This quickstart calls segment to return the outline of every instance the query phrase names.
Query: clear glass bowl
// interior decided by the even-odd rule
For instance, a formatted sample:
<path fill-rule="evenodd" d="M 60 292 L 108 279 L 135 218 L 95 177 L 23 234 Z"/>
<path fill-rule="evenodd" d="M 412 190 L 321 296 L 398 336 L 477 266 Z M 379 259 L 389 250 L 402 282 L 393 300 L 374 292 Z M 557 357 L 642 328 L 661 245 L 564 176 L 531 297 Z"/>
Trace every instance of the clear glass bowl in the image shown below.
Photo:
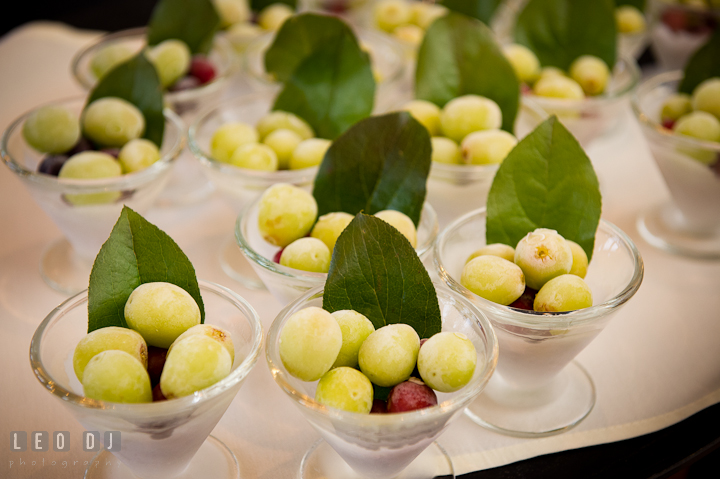
<path fill-rule="evenodd" d="M 31 112 L 26 113 L 12 123 L 4 133 L 0 145 L 0 154 L 4 162 L 26 186 L 37 203 L 50 217 L 64 234 L 66 239 L 52 244 L 45 252 L 41 261 L 40 270 L 46 282 L 56 290 L 70 295 L 87 288 L 91 265 L 100 248 L 109 235 L 125 204 L 139 213 L 148 211 L 166 184 L 174 161 L 178 156 L 184 145 L 185 126 L 177 115 L 166 109 L 164 113 L 166 121 L 160 160 L 143 170 L 113 178 L 91 180 L 83 179 L 65 179 L 36 172 L 38 166 L 46 155 L 38 152 L 27 144 L 22 134 L 23 125 Z M 76 205 L 67 200 L 68 195 L 106 193 L 117 194 L 117 200 L 105 203 Z M 51 104 L 67 107 L 79 117 L 86 101 L 85 97 L 59 101 Z"/>
<path fill-rule="evenodd" d="M 189 147 L 194 156 L 198 159 L 203 171 L 215 188 L 234 210 L 238 214 L 244 209 L 266 189 L 277 183 L 288 183 L 310 191 L 318 168 L 314 167 L 297 170 L 283 170 L 270 172 L 246 169 L 214 160 L 210 153 L 210 144 L 213 133 L 223 124 L 236 121 L 254 125 L 272 109 L 273 101 L 271 95 L 267 93 L 251 95 L 225 102 L 201 113 L 195 123 L 189 128 L 188 135 Z M 251 288 L 260 288 L 264 286 L 238 248 L 233 235 L 222 246 L 220 254 L 220 262 L 223 269 L 230 277 Z M 232 226 L 228 224 L 228 231 L 232 232 Z"/>
<path fill-rule="evenodd" d="M 298 310 L 311 306 L 321 307 L 323 290 L 317 287 L 299 297 L 281 311 L 269 329 L 266 350 L 266 359 L 275 380 L 330 447 L 314 444 L 302 460 L 299 477 L 305 479 L 318 477 L 347 479 L 356 477 L 377 478 L 400 477 L 406 478 L 454 477 L 451 461 L 440 448 L 434 447 L 423 453 L 443 431 L 484 388 L 495 368 L 498 346 L 495 335 L 486 316 L 462 296 L 437 284 L 436 288 L 443 322 L 442 330 L 464 333 L 473 343 L 478 353 L 477 367 L 470 383 L 462 389 L 452 394 L 438 393 L 438 405 L 430 408 L 398 414 L 359 414 L 330 408 L 314 401 L 316 382 L 305 382 L 290 375 L 283 365 L 279 355 L 279 335 L 288 318 Z"/>
<path fill-rule="evenodd" d="M 484 208 L 458 218 L 439 235 L 434 248 L 435 265 L 439 276 L 451 289 L 471 300 L 490 320 L 497 335 L 500 349 L 497 370 L 484 395 L 468 408 L 468 415 L 480 425 L 505 434 L 528 437 L 536 437 L 559 433 L 575 426 L 589 414 L 595 402 L 595 388 L 589 376 L 579 364 L 571 362 L 601 331 L 610 319 L 637 291 L 643 279 L 644 267 L 639 252 L 629 237 L 610 222 L 601 220 L 596 236 L 594 253 L 585 279 L 593 294 L 594 305 L 589 308 L 565 313 L 540 313 L 503 306 L 473 294 L 458 282 L 469 254 L 485 245 L 486 212 Z"/>
<path fill-rule="evenodd" d="M 633 97 L 633 109 L 652 154 L 670 192 L 672 201 L 643 212 L 638 221 L 638 228 L 644 239 L 655 246 L 673 253 L 705 259 L 720 259 L 720 150 L 720 143 L 704 141 L 677 134 L 660 124 L 660 115 L 664 101 L 676 91 L 684 73 L 678 70 L 656 75 L 643 83 Z"/>
<path fill-rule="evenodd" d="M 121 438 L 120 449 L 113 454 L 126 466 L 113 477 L 154 478 L 185 477 L 184 471 L 194 472 L 206 477 L 222 477 L 229 472 L 236 474 L 237 466 L 234 456 L 220 440 L 205 441 L 229 405 L 260 354 L 263 333 L 260 319 L 252 307 L 243 298 L 224 287 L 201 280 L 200 287 L 205 307 L 207 323 L 222 327 L 231 333 L 235 350 L 235 360 L 231 373 L 216 384 L 188 396 L 166 401 L 142 404 L 126 404 L 105 402 L 83 397 L 82 386 L 73 371 L 72 358 L 76 344 L 87 334 L 87 290 L 70 298 L 52 311 L 37 328 L 30 346 L 30 363 L 35 375 L 44 388 L 60 401 L 88 431 L 98 431 L 102 440 L 106 431 L 119 431 Z M 228 458 L 227 462 L 212 464 L 207 458 Z M 92 462 L 85 477 L 94 477 Z M 104 450 L 99 456 L 107 455 L 106 459 L 111 459 L 110 452 Z M 199 471 L 197 464 L 201 464 L 205 467 Z"/>
<path fill-rule="evenodd" d="M 258 215 L 260 199 L 259 197 L 239 215 L 236 223 L 235 234 L 238 245 L 256 272 L 268 289 L 283 306 L 309 290 L 324 285 L 327 277 L 327 273 L 316 273 L 303 271 L 287 267 L 274 262 L 273 258 L 280 248 L 269 243 L 262 238 L 258 228 Z M 416 252 L 421 259 L 429 253 L 438 232 L 438 226 L 436 213 L 427 201 L 423 206 L 419 225 L 417 229 L 417 243 Z"/>

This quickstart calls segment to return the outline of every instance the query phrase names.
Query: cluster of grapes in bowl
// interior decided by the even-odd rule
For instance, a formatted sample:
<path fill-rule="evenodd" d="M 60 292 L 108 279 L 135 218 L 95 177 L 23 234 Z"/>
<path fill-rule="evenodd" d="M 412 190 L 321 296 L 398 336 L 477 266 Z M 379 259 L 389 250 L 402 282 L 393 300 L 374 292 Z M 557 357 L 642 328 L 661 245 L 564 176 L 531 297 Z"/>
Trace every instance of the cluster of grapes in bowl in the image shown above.
<path fill-rule="evenodd" d="M 420 409 L 437 405 L 436 391 L 447 393 L 457 391 L 469 383 L 475 371 L 477 359 L 476 347 L 464 334 L 449 332 L 441 332 L 421 341 L 417 333 L 411 326 L 402 323 L 386 325 L 376 330 L 368 318 L 354 310 L 342 310 L 331 313 L 317 307 L 308 307 L 295 312 L 285 323 L 279 337 L 279 354 L 284 366 L 292 376 L 307 382 L 318 381 L 314 400 L 326 406 L 357 413 L 396 413 Z M 387 399 L 376 398 L 373 385 L 390 389 Z"/>
<path fill-rule="evenodd" d="M 234 348 L 230 333 L 216 326 L 201 323 L 200 309 L 192 296 L 183 289 L 169 282 L 144 283 L 135 289 L 125 304 L 124 313 L 128 327 L 106 327 L 92 331 L 77 344 L 73 357 L 73 365 L 76 376 L 82 384 L 85 396 L 97 400 L 124 403 L 139 403 L 163 400 L 186 396 L 215 384 L 230 373 L 234 359 Z"/>
<path fill-rule="evenodd" d="M 405 0 L 381 0 L 374 6 L 373 15 L 375 27 L 393 36 L 405 44 L 414 48 L 418 47 L 422 40 L 427 29 L 435 19 L 444 15 L 449 11 L 443 5 Z"/>
<path fill-rule="evenodd" d="M 701 140 L 712 142 L 720 142 L 720 77 L 714 77 L 704 81 L 697 86 L 690 95 L 683 93 L 677 93 L 670 96 L 663 104 L 660 114 L 663 127 L 672 130 L 676 133 Z M 709 164 L 715 162 L 716 158 L 713 154 L 710 158 L 697 158 Z"/>
<path fill-rule="evenodd" d="M 583 279 L 587 272 L 588 258 L 584 250 L 576 243 L 564 238 L 554 230 L 539 228 L 525 236 L 515 247 L 499 243 L 487 245 L 471 254 L 462 271 L 461 284 L 472 292 L 490 301 L 516 308 L 541 312 L 560 312 L 577 310 L 592 306 L 593 302 L 591 290 Z"/>
<path fill-rule="evenodd" d="M 222 29 L 224 29 L 226 37 L 238 53 L 242 53 L 254 39 L 268 32 L 277 31 L 285 21 L 295 13 L 289 5 L 282 3 L 273 3 L 265 7 L 254 17 L 247 0 L 213 0 L 214 5 L 220 16 Z"/>

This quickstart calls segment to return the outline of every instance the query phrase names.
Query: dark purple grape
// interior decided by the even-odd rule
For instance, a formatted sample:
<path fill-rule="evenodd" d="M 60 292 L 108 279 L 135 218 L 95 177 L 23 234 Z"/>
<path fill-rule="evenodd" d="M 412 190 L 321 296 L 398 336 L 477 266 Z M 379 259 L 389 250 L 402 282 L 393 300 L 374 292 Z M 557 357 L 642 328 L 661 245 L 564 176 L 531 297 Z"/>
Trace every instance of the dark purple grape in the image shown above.
<path fill-rule="evenodd" d="M 437 405 L 437 398 L 434 391 L 419 379 L 412 377 L 407 381 L 403 382 L 393 387 L 387 402 L 387 412 L 394 413 L 410 411 L 421 409 Z"/>
<path fill-rule="evenodd" d="M 172 85 L 169 90 L 174 92 L 188 90 L 196 88 L 201 84 L 199 79 L 193 76 L 185 76 Z"/>
<path fill-rule="evenodd" d="M 38 167 L 38 172 L 41 173 L 54 176 L 58 176 L 61 168 L 68 159 L 69 157 L 65 155 L 49 155 L 44 158 Z"/>
<path fill-rule="evenodd" d="M 118 158 L 120 150 L 120 148 L 113 147 L 109 147 L 107 148 L 103 148 L 99 151 L 107 154 L 114 157 L 114 158 Z"/>
<path fill-rule="evenodd" d="M 216 74 L 215 68 L 211 61 L 205 55 L 196 55 L 192 57 L 189 74 L 193 77 L 197 78 L 200 84 L 205 84 L 211 81 L 215 78 Z"/>
<path fill-rule="evenodd" d="M 77 143 L 71 150 L 67 152 L 67 156 L 72 156 L 78 153 L 85 151 L 94 150 L 94 145 L 86 138 L 81 136 Z"/>
<path fill-rule="evenodd" d="M 159 383 L 161 374 L 166 360 L 167 353 L 167 349 L 152 346 L 148 346 L 148 366 L 147 368 L 153 387 Z"/>

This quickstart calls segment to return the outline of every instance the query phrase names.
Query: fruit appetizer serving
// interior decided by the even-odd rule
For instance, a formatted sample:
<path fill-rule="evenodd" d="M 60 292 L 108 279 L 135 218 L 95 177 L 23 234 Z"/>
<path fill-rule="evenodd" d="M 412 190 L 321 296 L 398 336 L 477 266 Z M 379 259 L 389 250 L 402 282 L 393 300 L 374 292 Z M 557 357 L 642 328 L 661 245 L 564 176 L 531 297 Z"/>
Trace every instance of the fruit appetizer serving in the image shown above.
<path fill-rule="evenodd" d="M 645 15 L 647 0 L 616 0 L 615 16 L 617 32 L 618 36 L 617 45 L 619 55 L 631 57 L 637 59 L 643 53 L 647 46 L 648 42 L 648 20 Z"/>
<path fill-rule="evenodd" d="M 436 288 L 409 241 L 399 231 L 376 217 L 359 213 L 337 239 L 329 274 L 324 286 L 308 292 L 287 306 L 274 321 L 268 337 L 267 359 L 275 379 L 326 441 L 315 444 L 302 460 L 301 477 L 312 468 L 323 477 L 350 477 L 351 469 L 364 477 L 394 477 L 402 471 L 414 477 L 433 477 L 453 473 L 450 458 L 432 442 L 483 388 L 494 369 L 497 345 L 488 321 L 471 303 L 458 294 Z M 425 457 L 419 462 L 413 462 L 420 453 Z"/>
<path fill-rule="evenodd" d="M 111 229 L 124 203 L 144 213 L 154 203 L 167 181 L 170 168 L 182 149 L 185 127 L 177 116 L 169 110 L 163 110 L 163 100 L 156 71 L 144 56 L 138 55 L 120 65 L 100 81 L 88 97 L 62 101 L 40 107 L 20 117 L 4 133 L 1 146 L 3 161 L 26 185 L 36 201 L 58 226 L 66 238 L 52 245 L 44 254 L 41 264 L 41 273 L 48 284 L 62 292 L 73 294 L 87 287 L 92 261 Z"/>
<path fill-rule="evenodd" d="M 720 258 L 720 215 L 714 206 L 720 199 L 720 66 L 717 60 L 720 53 L 720 33 L 716 33 L 689 61 L 685 70 L 662 73 L 644 82 L 633 99 L 633 107 L 654 158 L 671 193 L 672 203 L 655 206 L 642 214 L 638 221 L 640 231 L 645 239 L 655 246 L 673 252 L 701 258 Z"/>
<path fill-rule="evenodd" d="M 490 189 L 487 208 L 472 212 L 456 220 L 437 237 L 434 257 L 439 276 L 452 289 L 472 299 L 491 321 L 498 337 L 500 349 L 496 379 L 491 380 L 485 395 L 469 407 L 469 416 L 481 425 L 506 434 L 533 437 L 559 433 L 576 425 L 590 413 L 595 401 L 594 385 L 586 371 L 572 360 L 603 328 L 611 316 L 636 293 L 643 278 L 643 263 L 633 242 L 614 225 L 600 219 L 601 200 L 598 182 L 589 159 L 577 141 L 554 116 L 518 143 L 501 165 Z M 522 406 L 513 402 L 520 394 L 523 398 Z"/>
<path fill-rule="evenodd" d="M 362 211 L 372 214 L 397 228 L 421 257 L 429 250 L 437 232 L 437 221 L 433 209 L 425 202 L 427 177 L 430 166 L 430 139 L 424 127 L 405 111 L 361 120 L 332 143 L 324 156 L 315 180 L 312 194 L 293 185 L 282 183 L 270 187 L 237 218 L 236 233 L 238 244 L 260 278 L 281 303 L 286 304 L 304 292 L 324 283 L 330 266 L 330 258 L 338 237 L 356 214 Z"/>
<path fill-rule="evenodd" d="M 106 448 L 95 460 L 111 459 L 113 454 L 123 463 L 118 473 L 135 477 L 175 477 L 186 471 L 203 472 L 219 478 L 237 469 L 233 453 L 216 438 L 206 439 L 232 401 L 246 375 L 257 360 L 262 342 L 262 327 L 255 311 L 243 298 L 220 286 L 197 280 L 192 264 L 170 237 L 129 208 L 124 208 L 112 232 L 95 260 L 88 290 L 71 298 L 50 313 L 36 331 L 31 346 L 31 365 L 39 381 L 70 410 L 86 429 L 100 433 L 95 439 L 104 443 Z M 229 462 L 208 465 L 207 456 L 216 458 L 218 453 Z"/>

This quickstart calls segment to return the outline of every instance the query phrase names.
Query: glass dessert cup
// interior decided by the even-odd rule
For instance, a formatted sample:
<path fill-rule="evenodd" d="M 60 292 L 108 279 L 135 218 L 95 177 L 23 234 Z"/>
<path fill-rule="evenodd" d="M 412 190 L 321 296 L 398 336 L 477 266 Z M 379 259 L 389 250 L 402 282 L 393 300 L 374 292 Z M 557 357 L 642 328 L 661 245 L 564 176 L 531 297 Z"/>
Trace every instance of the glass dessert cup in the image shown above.
<path fill-rule="evenodd" d="M 280 170 L 270 172 L 240 168 L 230 164 L 214 160 L 210 153 L 210 141 L 216 130 L 225 123 L 236 121 L 254 125 L 272 109 L 273 100 L 270 94 L 258 94 L 237 98 L 210 109 L 200 114 L 188 132 L 189 147 L 194 156 L 198 159 L 204 173 L 216 189 L 237 214 L 241 213 L 245 208 L 268 188 L 277 183 L 287 183 L 310 190 L 319 167 L 314 167 L 296 170 Z M 265 287 L 238 247 L 232 233 L 221 248 L 219 257 L 221 266 L 227 275 L 249 288 L 260 289 Z M 228 225 L 228 230 L 232 232 L 232 227 Z"/>
<path fill-rule="evenodd" d="M 91 180 L 85 179 L 69 179 L 38 173 L 36 169 L 46 155 L 38 152 L 28 145 L 22 134 L 23 125 L 31 112 L 26 113 L 12 123 L 4 133 L 0 145 L 0 154 L 4 163 L 16 174 L 27 187 L 34 199 L 64 234 L 65 238 L 51 244 L 43 253 L 40 264 L 40 273 L 47 284 L 57 291 L 68 294 L 74 294 L 87 288 L 92 263 L 100 248 L 109 235 L 124 205 L 142 214 L 152 206 L 168 180 L 172 165 L 183 147 L 185 126 L 176 114 L 166 109 L 164 113 L 166 121 L 160 160 L 144 170 L 117 177 Z M 60 101 L 51 104 L 67 107 L 79 117 L 86 100 L 84 97 Z M 71 199 L 75 195 L 99 195 L 106 196 L 88 204 L 74 204 Z"/>
<path fill-rule="evenodd" d="M 360 29 L 355 29 L 355 33 L 361 46 L 369 52 L 373 71 L 376 77 L 375 111 L 387 111 L 388 106 L 396 103 L 398 93 L 402 86 L 405 73 L 405 51 L 402 45 L 389 36 L 372 30 Z M 244 70 L 253 89 L 257 92 L 269 92 L 273 99 L 280 90 L 281 84 L 273 79 L 266 71 L 264 61 L 266 51 L 273 42 L 275 33 L 268 33 L 257 38 L 248 45 L 244 57 Z"/>
<path fill-rule="evenodd" d="M 601 331 L 618 309 L 634 295 L 642 282 L 644 267 L 638 250 L 627 235 L 607 221 L 601 220 L 596 236 L 594 253 L 585 279 L 593 294 L 594 303 L 592 307 L 566 313 L 540 313 L 502 306 L 473 294 L 459 283 L 464 264 L 471 253 L 485 245 L 486 210 L 480 209 L 457 219 L 439 235 L 435 245 L 435 264 L 440 278 L 454 291 L 468 298 L 489 318 L 498 338 L 500 351 L 496 373 L 482 396 L 468 407 L 466 414 L 481 426 L 503 434 L 524 437 L 540 437 L 561 433 L 579 424 L 591 411 L 595 402 L 595 387 L 589 375 L 574 359 Z"/>
<path fill-rule="evenodd" d="M 238 245 L 252 266 L 267 288 L 281 304 L 286 305 L 307 291 L 325 284 L 327 274 L 303 271 L 287 267 L 273 261 L 274 256 L 280 248 L 269 243 L 262 238 L 258 228 L 258 216 L 260 197 L 253 202 L 237 218 L 235 234 Z M 415 250 L 421 260 L 429 254 L 438 232 L 437 216 L 430 204 L 426 202 L 423 207 L 419 224 L 417 230 L 417 246 Z"/>
<path fill-rule="evenodd" d="M 252 307 L 243 298 L 224 287 L 200 280 L 200 288 L 205 306 L 207 322 L 225 329 L 231 333 L 235 350 L 234 366 L 230 374 L 212 386 L 188 396 L 166 401 L 141 404 L 127 404 L 98 401 L 83 396 L 82 387 L 73 370 L 72 359 L 75 347 L 87 333 L 87 291 L 71 297 L 51 312 L 35 331 L 30 348 L 30 362 L 34 373 L 42 385 L 68 408 L 86 430 L 100 432 L 96 439 L 103 439 L 106 431 L 120 431 L 120 449 L 113 452 L 102 450 L 87 469 L 85 478 L 107 477 L 130 478 L 239 477 L 237 462 L 232 452 L 217 438 L 206 439 L 234 398 L 242 383 L 259 356 L 263 334 L 260 319 Z M 122 467 L 96 468 L 92 464 L 99 460 L 101 465 L 113 455 L 122 462 Z"/>
<path fill-rule="evenodd" d="M 330 408 L 314 401 L 316 383 L 305 382 L 291 376 L 284 367 L 279 355 L 279 334 L 289 317 L 296 311 L 311 306 L 322 307 L 322 287 L 313 289 L 298 298 L 281 311 L 271 326 L 268 334 L 266 357 L 274 379 L 323 438 L 314 444 L 305 455 L 300 465 L 299 477 L 303 479 L 320 478 L 408 478 L 455 477 L 451 459 L 434 441 L 442 432 L 484 388 L 495 367 L 498 348 L 496 337 L 486 316 L 464 297 L 437 284 L 437 292 L 443 324 L 442 330 L 463 333 L 472 341 L 478 353 L 477 367 L 470 383 L 455 393 L 437 393 L 438 405 L 430 408 L 398 414 L 358 414 Z"/>
<path fill-rule="evenodd" d="M 664 101 L 672 94 L 677 92 L 677 87 L 683 76 L 683 72 L 678 70 L 660 74 L 644 82 L 633 97 L 632 106 L 652 154 L 670 192 L 671 202 L 657 205 L 641 214 L 637 223 L 639 231 L 645 240 L 654 246 L 672 253 L 703 259 L 720 259 L 720 212 L 717 207 L 720 202 L 720 143 L 704 141 L 677 134 L 660 124 L 660 114 Z"/>
<path fill-rule="evenodd" d="M 229 85 L 229 81 L 237 66 L 232 47 L 226 39 L 220 36 L 216 36 L 208 58 L 216 70 L 216 77 L 208 83 L 192 89 L 173 91 L 167 91 L 164 96 L 166 105 L 182 117 L 185 122 L 189 124 L 204 106 L 218 102 Z M 170 180 L 159 201 L 159 206 L 174 206 L 192 204 L 206 198 L 212 191 L 212 186 L 200 172 L 196 163 L 188 152 L 183 152 L 174 166 Z M 135 51 L 139 51 L 146 46 L 146 27 L 141 27 L 104 35 L 78 52 L 72 60 L 71 69 L 75 79 L 85 90 L 91 90 L 98 81 L 90 69 L 90 62 L 100 50 L 111 45 L 125 45 Z"/>

